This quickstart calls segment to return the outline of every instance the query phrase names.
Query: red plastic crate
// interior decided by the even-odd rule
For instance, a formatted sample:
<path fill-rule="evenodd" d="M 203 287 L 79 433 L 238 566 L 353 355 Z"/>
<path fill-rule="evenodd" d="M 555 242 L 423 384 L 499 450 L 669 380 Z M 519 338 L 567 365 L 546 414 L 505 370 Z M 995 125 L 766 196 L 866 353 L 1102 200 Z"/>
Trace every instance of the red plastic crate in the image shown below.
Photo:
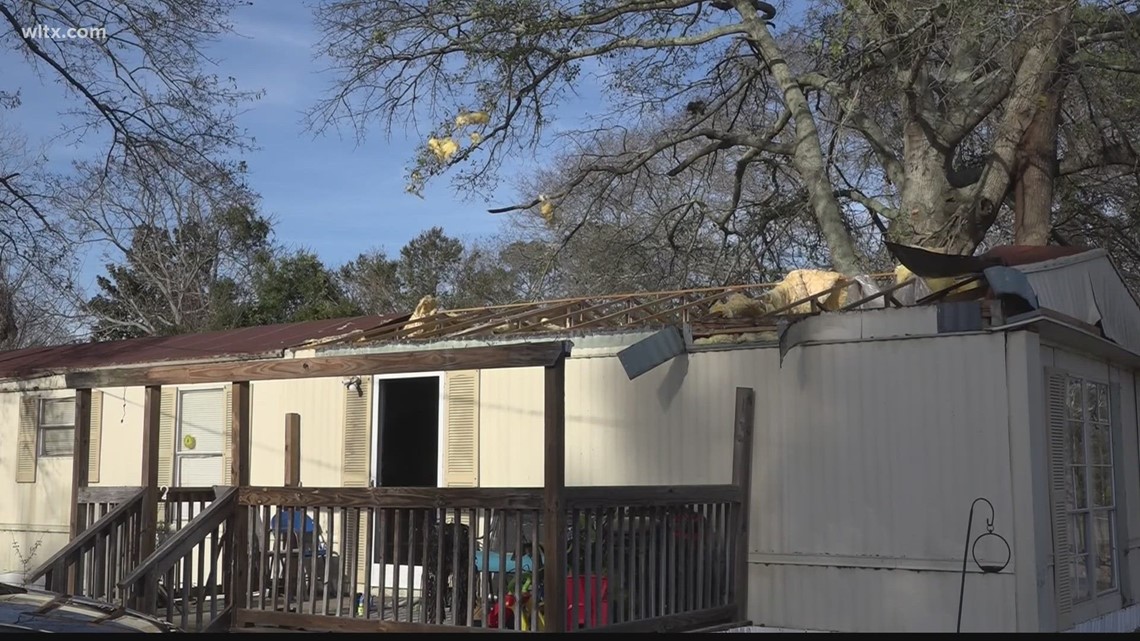
<path fill-rule="evenodd" d="M 606 576 L 599 577 L 592 575 L 583 575 L 575 577 L 568 577 L 566 587 L 567 604 L 566 619 L 567 631 L 574 629 L 573 612 L 574 599 L 577 595 L 577 627 L 596 627 L 608 624 L 608 580 Z M 589 609 L 590 619 L 587 624 L 587 596 L 594 605 Z M 575 595 L 575 582 L 577 580 L 577 594 Z"/>

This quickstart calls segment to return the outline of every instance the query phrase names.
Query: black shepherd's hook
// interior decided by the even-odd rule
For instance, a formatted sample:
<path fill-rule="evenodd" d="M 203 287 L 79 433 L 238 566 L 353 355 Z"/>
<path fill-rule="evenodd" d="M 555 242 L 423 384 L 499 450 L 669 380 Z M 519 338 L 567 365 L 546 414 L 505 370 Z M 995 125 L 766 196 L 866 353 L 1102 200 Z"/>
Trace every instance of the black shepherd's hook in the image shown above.
<path fill-rule="evenodd" d="M 994 532 L 994 521 L 996 516 L 994 508 L 991 502 L 983 497 L 978 497 L 972 502 L 969 513 L 965 546 L 962 563 L 961 582 L 956 632 L 960 632 L 964 593 L 967 559 L 972 556 L 976 564 L 983 573 L 999 573 L 1009 564 L 1011 557 L 1011 550 L 1007 541 L 1001 536 Z M 978 560 L 976 551 L 978 543 L 987 536 L 995 537 L 1005 545 L 1007 552 L 1006 560 L 999 565 L 993 564 L 983 564 Z M 974 508 L 979 501 L 985 502 L 989 507 L 991 513 L 986 522 L 987 531 L 974 540 L 972 548 L 970 540 Z"/>

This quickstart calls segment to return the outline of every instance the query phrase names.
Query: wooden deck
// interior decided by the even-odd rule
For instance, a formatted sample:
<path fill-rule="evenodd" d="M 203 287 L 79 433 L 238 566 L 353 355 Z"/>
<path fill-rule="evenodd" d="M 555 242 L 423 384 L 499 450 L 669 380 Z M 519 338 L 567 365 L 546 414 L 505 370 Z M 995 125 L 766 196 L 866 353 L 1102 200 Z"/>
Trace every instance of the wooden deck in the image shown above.
<path fill-rule="evenodd" d="M 736 620 L 742 562 L 740 542 L 745 490 L 734 485 L 565 488 L 563 500 L 562 562 L 548 562 L 545 493 L 542 488 L 365 488 L 219 487 L 211 501 L 204 490 L 182 490 L 164 496 L 162 538 L 153 553 L 129 569 L 124 562 L 138 546 L 141 489 L 87 490 L 87 497 L 109 503 L 79 537 L 49 561 L 44 572 L 50 588 L 102 598 L 160 616 L 188 631 L 264 626 L 331 631 L 550 631 L 548 579 L 562 583 L 565 630 L 675 630 Z M 540 619 L 529 603 L 542 603 Z"/>

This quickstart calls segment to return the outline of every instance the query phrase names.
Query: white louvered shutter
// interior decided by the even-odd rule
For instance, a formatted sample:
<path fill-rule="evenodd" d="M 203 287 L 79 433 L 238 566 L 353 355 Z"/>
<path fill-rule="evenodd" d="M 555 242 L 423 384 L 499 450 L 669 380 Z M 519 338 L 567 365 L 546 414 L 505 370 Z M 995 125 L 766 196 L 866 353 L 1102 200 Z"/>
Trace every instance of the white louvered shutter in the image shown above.
<path fill-rule="evenodd" d="M 446 375 L 445 400 L 444 486 L 449 487 L 479 487 L 479 371 L 450 372 Z"/>
<path fill-rule="evenodd" d="M 19 420 L 17 438 L 17 451 L 16 482 L 21 483 L 35 483 L 36 479 L 37 455 L 37 434 L 38 398 L 25 395 L 20 398 Z"/>
<path fill-rule="evenodd" d="M 342 476 L 342 487 L 368 487 L 370 479 L 372 409 L 372 381 L 370 376 L 362 376 L 359 393 L 354 386 L 346 387 L 343 437 Z M 355 550 L 357 557 L 357 582 L 363 583 L 365 576 L 366 548 L 361 538 L 361 532 L 367 532 L 367 518 L 362 514 L 359 519 L 346 519 L 344 535 L 346 550 Z"/>
<path fill-rule="evenodd" d="M 225 485 L 231 485 L 232 450 L 233 410 L 232 412 L 233 394 L 233 384 L 224 387 L 223 418 L 222 416 L 223 428 L 222 474 L 218 484 Z M 249 466 L 249 460 L 244 463 Z"/>
<path fill-rule="evenodd" d="M 1062 632 L 1071 626 L 1073 597 L 1072 593 L 1071 570 L 1072 551 L 1070 538 L 1068 504 L 1066 493 L 1067 464 L 1066 455 L 1066 394 L 1067 376 L 1062 372 L 1047 367 L 1046 372 L 1046 390 L 1051 517 L 1053 540 L 1054 584 L 1057 618 L 1057 629 Z"/>
<path fill-rule="evenodd" d="M 162 388 L 160 399 L 161 408 L 159 421 L 158 456 L 158 482 L 160 486 L 167 487 L 173 485 L 173 462 L 175 449 L 174 444 L 176 428 L 175 424 L 177 408 L 177 388 Z"/>
<path fill-rule="evenodd" d="M 90 413 L 90 433 L 88 479 L 88 483 L 100 483 L 101 440 L 103 405 L 103 392 L 96 390 L 91 392 Z"/>

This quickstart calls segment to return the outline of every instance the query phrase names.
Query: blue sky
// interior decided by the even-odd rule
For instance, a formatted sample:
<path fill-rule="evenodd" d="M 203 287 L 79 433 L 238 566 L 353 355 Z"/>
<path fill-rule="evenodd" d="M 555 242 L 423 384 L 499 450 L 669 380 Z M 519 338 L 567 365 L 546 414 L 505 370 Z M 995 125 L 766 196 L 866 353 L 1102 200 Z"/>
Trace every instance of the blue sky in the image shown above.
<path fill-rule="evenodd" d="M 417 132 L 393 132 L 391 136 L 377 128 L 361 143 L 352 131 L 331 131 L 317 137 L 303 129 L 302 112 L 313 105 L 333 79 L 322 71 L 326 63 L 313 57 L 317 37 L 308 3 L 254 0 L 252 6 L 240 8 L 233 17 L 236 34 L 227 37 L 214 48 L 219 70 L 234 76 L 243 87 L 266 92 L 239 120 L 253 136 L 259 149 L 248 156 L 251 185 L 263 196 L 263 210 L 276 219 L 278 239 L 288 244 L 312 248 L 328 263 L 340 263 L 375 245 L 394 250 L 422 230 L 437 224 L 453 235 L 469 237 L 494 231 L 501 219 L 486 213 L 482 199 L 465 200 L 453 194 L 445 179 L 430 186 L 422 199 L 405 192 L 405 168 L 422 139 Z"/>
<path fill-rule="evenodd" d="M 331 131 L 318 136 L 305 131 L 301 118 L 329 86 L 333 78 L 323 71 L 327 62 L 314 57 L 318 35 L 314 27 L 309 2 L 254 0 L 231 15 L 235 31 L 208 48 L 217 75 L 235 77 L 242 89 L 265 91 L 263 98 L 247 106 L 238 123 L 255 139 L 257 149 L 245 155 L 251 187 L 261 195 L 261 210 L 275 220 L 277 240 L 289 246 L 312 249 L 329 265 L 339 264 L 370 248 L 382 247 L 392 253 L 422 230 L 438 225 L 450 234 L 469 240 L 495 231 L 504 219 L 485 212 L 489 205 L 481 198 L 466 198 L 453 192 L 445 175 L 431 184 L 422 199 L 405 192 L 405 168 L 428 132 L 387 132 L 378 127 L 361 143 L 352 131 Z M 59 114 L 73 104 L 58 85 L 40 79 L 9 50 L 0 52 L 0 64 L 5 70 L 5 89 L 22 88 L 22 106 L 4 114 L 5 120 L 28 137 L 30 146 L 43 151 L 54 169 L 66 169 L 71 161 L 100 153 L 100 143 L 58 137 L 63 121 Z M 584 96 L 565 105 L 558 115 L 574 121 L 584 117 L 600 99 L 596 83 L 587 81 Z M 85 260 L 82 282 L 89 287 L 104 261 L 96 252 Z M 500 205 L 515 201 L 507 180 L 493 202 Z M 518 158 L 516 169 L 534 165 L 534 158 Z"/>

